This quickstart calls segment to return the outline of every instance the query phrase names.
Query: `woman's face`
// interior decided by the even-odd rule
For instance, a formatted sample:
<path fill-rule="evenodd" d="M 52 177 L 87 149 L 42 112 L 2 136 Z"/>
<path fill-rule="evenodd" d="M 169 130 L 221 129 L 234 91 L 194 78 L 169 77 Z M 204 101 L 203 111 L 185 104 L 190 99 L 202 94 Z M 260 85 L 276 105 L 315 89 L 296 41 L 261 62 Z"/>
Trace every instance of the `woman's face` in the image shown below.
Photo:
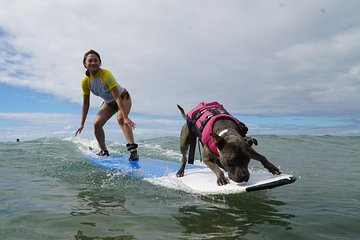
<path fill-rule="evenodd" d="M 90 54 L 86 57 L 85 66 L 89 71 L 91 75 L 96 74 L 99 69 L 100 65 L 100 61 L 98 57 L 94 54 Z"/>

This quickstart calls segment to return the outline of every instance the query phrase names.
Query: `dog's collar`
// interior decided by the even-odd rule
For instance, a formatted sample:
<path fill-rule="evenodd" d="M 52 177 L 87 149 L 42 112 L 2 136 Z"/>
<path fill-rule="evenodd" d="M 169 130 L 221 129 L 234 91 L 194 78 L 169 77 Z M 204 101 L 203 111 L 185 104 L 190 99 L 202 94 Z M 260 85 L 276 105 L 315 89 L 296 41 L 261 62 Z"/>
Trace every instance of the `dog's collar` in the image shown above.
<path fill-rule="evenodd" d="M 223 136 L 221 135 L 223 135 L 229 131 L 228 129 L 225 129 L 221 131 L 218 135 L 221 137 Z"/>
<path fill-rule="evenodd" d="M 221 132 L 217 135 L 221 137 L 229 131 L 228 129 L 225 129 L 221 131 Z M 220 150 L 216 147 L 217 150 L 220 155 Z"/>

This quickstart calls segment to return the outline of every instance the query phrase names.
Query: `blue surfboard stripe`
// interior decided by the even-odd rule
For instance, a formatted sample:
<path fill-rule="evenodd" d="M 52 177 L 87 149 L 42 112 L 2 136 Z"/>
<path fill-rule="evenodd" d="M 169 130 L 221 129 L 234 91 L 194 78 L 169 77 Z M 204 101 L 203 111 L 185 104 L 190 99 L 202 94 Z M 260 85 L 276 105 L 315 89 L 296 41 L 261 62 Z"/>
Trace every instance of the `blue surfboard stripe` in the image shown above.
<path fill-rule="evenodd" d="M 108 157 L 101 157 L 93 155 L 85 155 L 86 158 L 92 163 L 98 166 L 108 169 L 119 171 L 125 173 L 125 174 L 139 179 L 146 178 L 154 178 L 164 176 L 169 173 L 176 173 L 180 167 L 180 162 L 174 162 L 156 159 L 144 157 L 142 157 L 137 161 L 128 161 L 128 155 L 122 154 L 112 154 Z M 194 165 L 188 164 L 186 168 L 188 169 L 199 168 L 204 168 L 204 166 Z"/>

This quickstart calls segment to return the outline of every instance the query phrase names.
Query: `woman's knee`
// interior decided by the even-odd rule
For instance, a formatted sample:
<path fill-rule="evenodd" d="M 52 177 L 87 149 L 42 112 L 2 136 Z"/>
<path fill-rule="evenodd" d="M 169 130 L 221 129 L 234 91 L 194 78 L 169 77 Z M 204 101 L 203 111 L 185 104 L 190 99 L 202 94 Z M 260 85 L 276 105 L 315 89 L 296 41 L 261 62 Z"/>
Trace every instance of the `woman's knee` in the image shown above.
<path fill-rule="evenodd" d="M 104 124 L 100 121 L 95 121 L 94 124 L 94 129 L 101 129 L 102 128 Z"/>
<path fill-rule="evenodd" d="M 118 116 L 117 121 L 120 126 L 123 126 L 124 124 L 124 120 L 123 116 Z"/>

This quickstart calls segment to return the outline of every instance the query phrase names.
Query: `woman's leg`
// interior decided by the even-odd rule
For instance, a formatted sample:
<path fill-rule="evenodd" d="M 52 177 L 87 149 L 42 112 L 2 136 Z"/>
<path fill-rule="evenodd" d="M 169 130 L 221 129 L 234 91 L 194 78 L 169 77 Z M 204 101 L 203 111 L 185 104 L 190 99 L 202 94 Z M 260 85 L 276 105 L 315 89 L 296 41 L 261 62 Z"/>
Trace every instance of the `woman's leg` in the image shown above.
<path fill-rule="evenodd" d="M 138 154 L 137 153 L 137 149 L 138 145 L 134 143 L 134 137 L 132 128 L 127 127 L 124 123 L 122 116 L 119 116 L 118 118 L 118 122 L 121 128 L 125 138 L 127 142 L 126 146 L 127 146 L 129 152 L 130 150 L 130 155 L 129 160 L 138 160 L 139 158 Z M 129 94 L 128 93 L 127 97 L 122 98 L 123 104 L 124 102 L 124 107 L 127 114 L 129 114 L 131 109 L 132 102 Z"/>
<path fill-rule="evenodd" d="M 134 142 L 134 137 L 132 129 L 127 127 L 128 126 L 124 125 L 123 119 L 122 116 L 118 122 L 126 140 L 128 144 L 133 144 Z M 129 114 L 131 109 L 132 103 L 131 97 L 130 96 L 127 98 L 122 99 L 123 104 L 124 102 L 124 107 L 127 114 Z"/>
<path fill-rule="evenodd" d="M 116 113 L 116 110 L 114 108 L 107 104 L 103 103 L 100 108 L 100 109 L 95 118 L 94 125 L 94 130 L 95 136 L 98 142 L 100 148 L 103 152 L 106 148 L 105 139 L 105 134 L 103 128 L 104 124 Z"/>

